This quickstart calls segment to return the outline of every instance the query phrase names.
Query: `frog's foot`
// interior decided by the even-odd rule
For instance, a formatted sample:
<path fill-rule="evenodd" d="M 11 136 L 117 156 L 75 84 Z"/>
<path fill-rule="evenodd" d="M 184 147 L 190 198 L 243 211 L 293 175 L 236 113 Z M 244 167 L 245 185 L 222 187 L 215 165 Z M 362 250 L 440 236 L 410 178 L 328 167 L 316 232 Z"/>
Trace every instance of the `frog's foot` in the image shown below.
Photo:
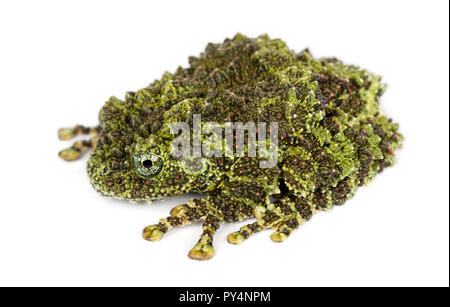
<path fill-rule="evenodd" d="M 76 141 L 71 147 L 64 149 L 63 150 L 59 152 L 59 157 L 66 161 L 74 161 L 79 159 L 86 152 L 91 149 L 95 147 L 97 142 L 97 137 L 94 137 L 94 138 L 87 140 L 80 141 Z"/>
<path fill-rule="evenodd" d="M 168 217 L 160 220 L 158 224 L 148 226 L 144 229 L 143 234 L 144 239 L 155 242 L 160 240 L 167 231 L 172 228 L 179 227 L 198 221 L 205 213 L 204 207 L 200 205 L 202 201 L 196 200 L 190 200 L 185 204 L 174 207 L 171 211 L 171 215 Z"/>
<path fill-rule="evenodd" d="M 188 254 L 190 258 L 198 260 L 207 260 L 211 259 L 214 255 L 214 249 L 212 244 L 214 235 L 220 225 L 220 219 L 213 214 L 208 214 L 205 218 L 202 229 L 203 231 L 197 244 L 192 248 Z"/>
<path fill-rule="evenodd" d="M 241 227 L 239 231 L 230 234 L 227 239 L 229 243 L 236 244 L 241 243 L 247 239 L 253 234 L 265 229 L 273 229 L 277 232 L 272 233 L 270 237 L 274 242 L 282 242 L 286 240 L 293 231 L 310 218 L 312 214 L 307 203 L 300 203 L 298 199 L 292 199 L 285 197 L 266 206 L 257 206 L 254 211 L 256 222 Z"/>
<path fill-rule="evenodd" d="M 83 135 L 90 135 L 93 137 L 97 137 L 99 134 L 101 130 L 100 126 L 92 127 L 85 127 L 81 125 L 76 125 L 76 126 L 68 128 L 60 128 L 58 131 L 58 136 L 60 140 L 70 140 L 78 136 Z"/>
<path fill-rule="evenodd" d="M 159 241 L 169 229 L 186 225 L 203 219 L 202 233 L 198 242 L 191 250 L 188 257 L 199 260 L 206 260 L 212 258 L 214 255 L 214 249 L 212 245 L 213 237 L 220 224 L 220 222 L 223 218 L 220 211 L 214 208 L 214 207 L 207 199 L 194 199 L 189 201 L 185 204 L 174 207 L 171 211 L 171 215 L 168 217 L 160 220 L 158 224 L 148 226 L 144 229 L 143 238 L 149 241 Z"/>

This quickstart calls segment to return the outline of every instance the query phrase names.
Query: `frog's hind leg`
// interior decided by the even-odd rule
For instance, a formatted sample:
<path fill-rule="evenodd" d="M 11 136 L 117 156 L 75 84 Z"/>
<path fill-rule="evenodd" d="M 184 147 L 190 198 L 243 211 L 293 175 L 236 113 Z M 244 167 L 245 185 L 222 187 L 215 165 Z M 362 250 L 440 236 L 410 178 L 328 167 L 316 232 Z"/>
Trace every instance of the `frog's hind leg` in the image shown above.
<path fill-rule="evenodd" d="M 95 148 L 98 139 L 97 137 L 93 137 L 92 139 L 79 141 L 74 142 L 72 146 L 68 148 L 64 149 L 59 152 L 59 157 L 66 161 L 73 161 L 77 160 L 86 152 L 91 149 Z"/>
<path fill-rule="evenodd" d="M 188 254 L 190 258 L 200 260 L 206 260 L 210 259 L 214 256 L 213 239 L 215 233 L 224 219 L 222 212 L 208 199 L 193 199 L 182 205 L 173 208 L 169 217 L 160 220 L 158 224 L 148 226 L 144 229 L 143 238 L 149 241 L 159 241 L 168 230 L 172 228 L 179 227 L 202 220 L 203 220 L 202 233 L 198 241 Z"/>

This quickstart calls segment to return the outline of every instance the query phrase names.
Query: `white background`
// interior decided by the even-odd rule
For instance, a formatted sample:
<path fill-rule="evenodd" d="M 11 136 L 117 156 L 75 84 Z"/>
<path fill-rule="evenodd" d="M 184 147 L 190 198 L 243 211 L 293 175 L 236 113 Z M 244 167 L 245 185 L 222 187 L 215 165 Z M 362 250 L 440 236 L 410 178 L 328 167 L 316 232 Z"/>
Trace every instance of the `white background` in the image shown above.
<path fill-rule="evenodd" d="M 221 2 L 205 1 L 2 1 L 0 5 L 0 164 L 0 285 L 81 286 L 260 286 L 448 286 L 449 282 L 449 118 L 449 26 L 448 1 L 226 1 Z M 141 229 L 169 213 L 171 207 L 184 201 L 186 197 L 146 206 L 105 199 L 96 194 L 89 184 L 85 169 L 86 159 L 71 164 L 58 159 L 57 152 L 70 144 L 56 140 L 57 127 L 78 124 L 95 125 L 98 111 L 106 99 L 113 94 L 122 99 L 126 91 L 142 88 L 168 70 L 173 72 L 179 65 L 187 66 L 187 56 L 199 54 L 210 41 L 219 42 L 237 32 L 252 36 L 264 33 L 281 38 L 296 52 L 308 46 L 316 57 L 335 56 L 348 63 L 356 64 L 382 76 L 389 87 L 382 99 L 382 108 L 399 123 L 406 138 L 404 149 L 397 154 L 398 164 L 377 177 L 371 185 L 360 189 L 352 200 L 328 213 L 319 214 L 297 231 L 285 243 L 275 244 L 269 239 L 270 231 L 260 233 L 238 247 L 226 243 L 226 235 L 238 229 L 240 223 L 221 227 L 215 241 L 216 256 L 211 261 L 201 262 L 188 259 L 187 252 L 196 242 L 200 233 L 200 224 L 170 232 L 161 242 L 151 243 L 141 239 Z"/>

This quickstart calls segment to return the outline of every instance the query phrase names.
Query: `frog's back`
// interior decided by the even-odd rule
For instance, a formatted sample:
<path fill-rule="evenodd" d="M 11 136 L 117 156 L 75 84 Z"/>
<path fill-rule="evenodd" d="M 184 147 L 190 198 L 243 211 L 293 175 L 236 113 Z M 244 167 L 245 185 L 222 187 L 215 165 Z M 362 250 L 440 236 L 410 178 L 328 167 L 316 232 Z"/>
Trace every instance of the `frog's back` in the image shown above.
<path fill-rule="evenodd" d="M 135 93 L 128 93 L 124 102 L 113 98 L 104 105 L 100 118 L 111 125 L 104 130 L 111 131 L 128 129 L 135 141 L 158 132 L 165 123 L 173 121 L 185 121 L 192 124 L 192 114 L 201 114 L 203 122 L 277 122 L 282 156 L 279 164 L 285 184 L 294 194 L 315 200 L 320 208 L 342 203 L 361 185 L 371 180 L 374 175 L 393 163 L 393 152 L 400 144 L 401 137 L 397 132 L 398 126 L 379 112 L 378 100 L 384 90 L 384 85 L 380 83 L 380 78 L 354 66 L 344 64 L 333 58 L 317 60 L 306 50 L 297 54 L 288 49 L 283 41 L 270 39 L 265 34 L 253 40 L 239 34 L 232 39 L 227 39 L 218 45 L 210 43 L 199 57 L 189 57 L 189 68 L 180 68 L 173 74 L 167 73 L 160 79 Z"/>
<path fill-rule="evenodd" d="M 286 186 L 296 195 L 313 204 L 314 209 L 319 210 L 342 204 L 353 195 L 358 186 L 368 183 L 378 173 L 394 162 L 394 150 L 400 146 L 402 136 L 398 134 L 398 126 L 380 112 L 378 100 L 386 87 L 380 83 L 380 78 L 354 66 L 346 65 L 335 59 L 314 60 L 307 50 L 297 54 L 297 65 L 305 67 L 306 73 L 301 77 L 310 80 L 304 83 L 309 89 L 309 94 L 306 98 L 294 99 L 291 108 L 291 133 L 284 142 L 285 158 L 282 163 L 283 177 Z"/>

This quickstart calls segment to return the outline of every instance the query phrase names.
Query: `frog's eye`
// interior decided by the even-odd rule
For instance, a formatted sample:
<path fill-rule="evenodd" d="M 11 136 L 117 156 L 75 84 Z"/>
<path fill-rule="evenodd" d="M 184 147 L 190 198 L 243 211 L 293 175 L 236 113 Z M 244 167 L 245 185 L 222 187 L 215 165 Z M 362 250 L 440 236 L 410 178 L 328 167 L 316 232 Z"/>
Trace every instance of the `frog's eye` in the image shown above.
<path fill-rule="evenodd" d="M 160 173 L 163 168 L 164 164 L 164 163 L 163 159 L 159 156 L 152 154 L 138 154 L 133 157 L 133 158 L 136 171 L 143 176 L 148 177 L 156 176 L 156 175 Z"/>

